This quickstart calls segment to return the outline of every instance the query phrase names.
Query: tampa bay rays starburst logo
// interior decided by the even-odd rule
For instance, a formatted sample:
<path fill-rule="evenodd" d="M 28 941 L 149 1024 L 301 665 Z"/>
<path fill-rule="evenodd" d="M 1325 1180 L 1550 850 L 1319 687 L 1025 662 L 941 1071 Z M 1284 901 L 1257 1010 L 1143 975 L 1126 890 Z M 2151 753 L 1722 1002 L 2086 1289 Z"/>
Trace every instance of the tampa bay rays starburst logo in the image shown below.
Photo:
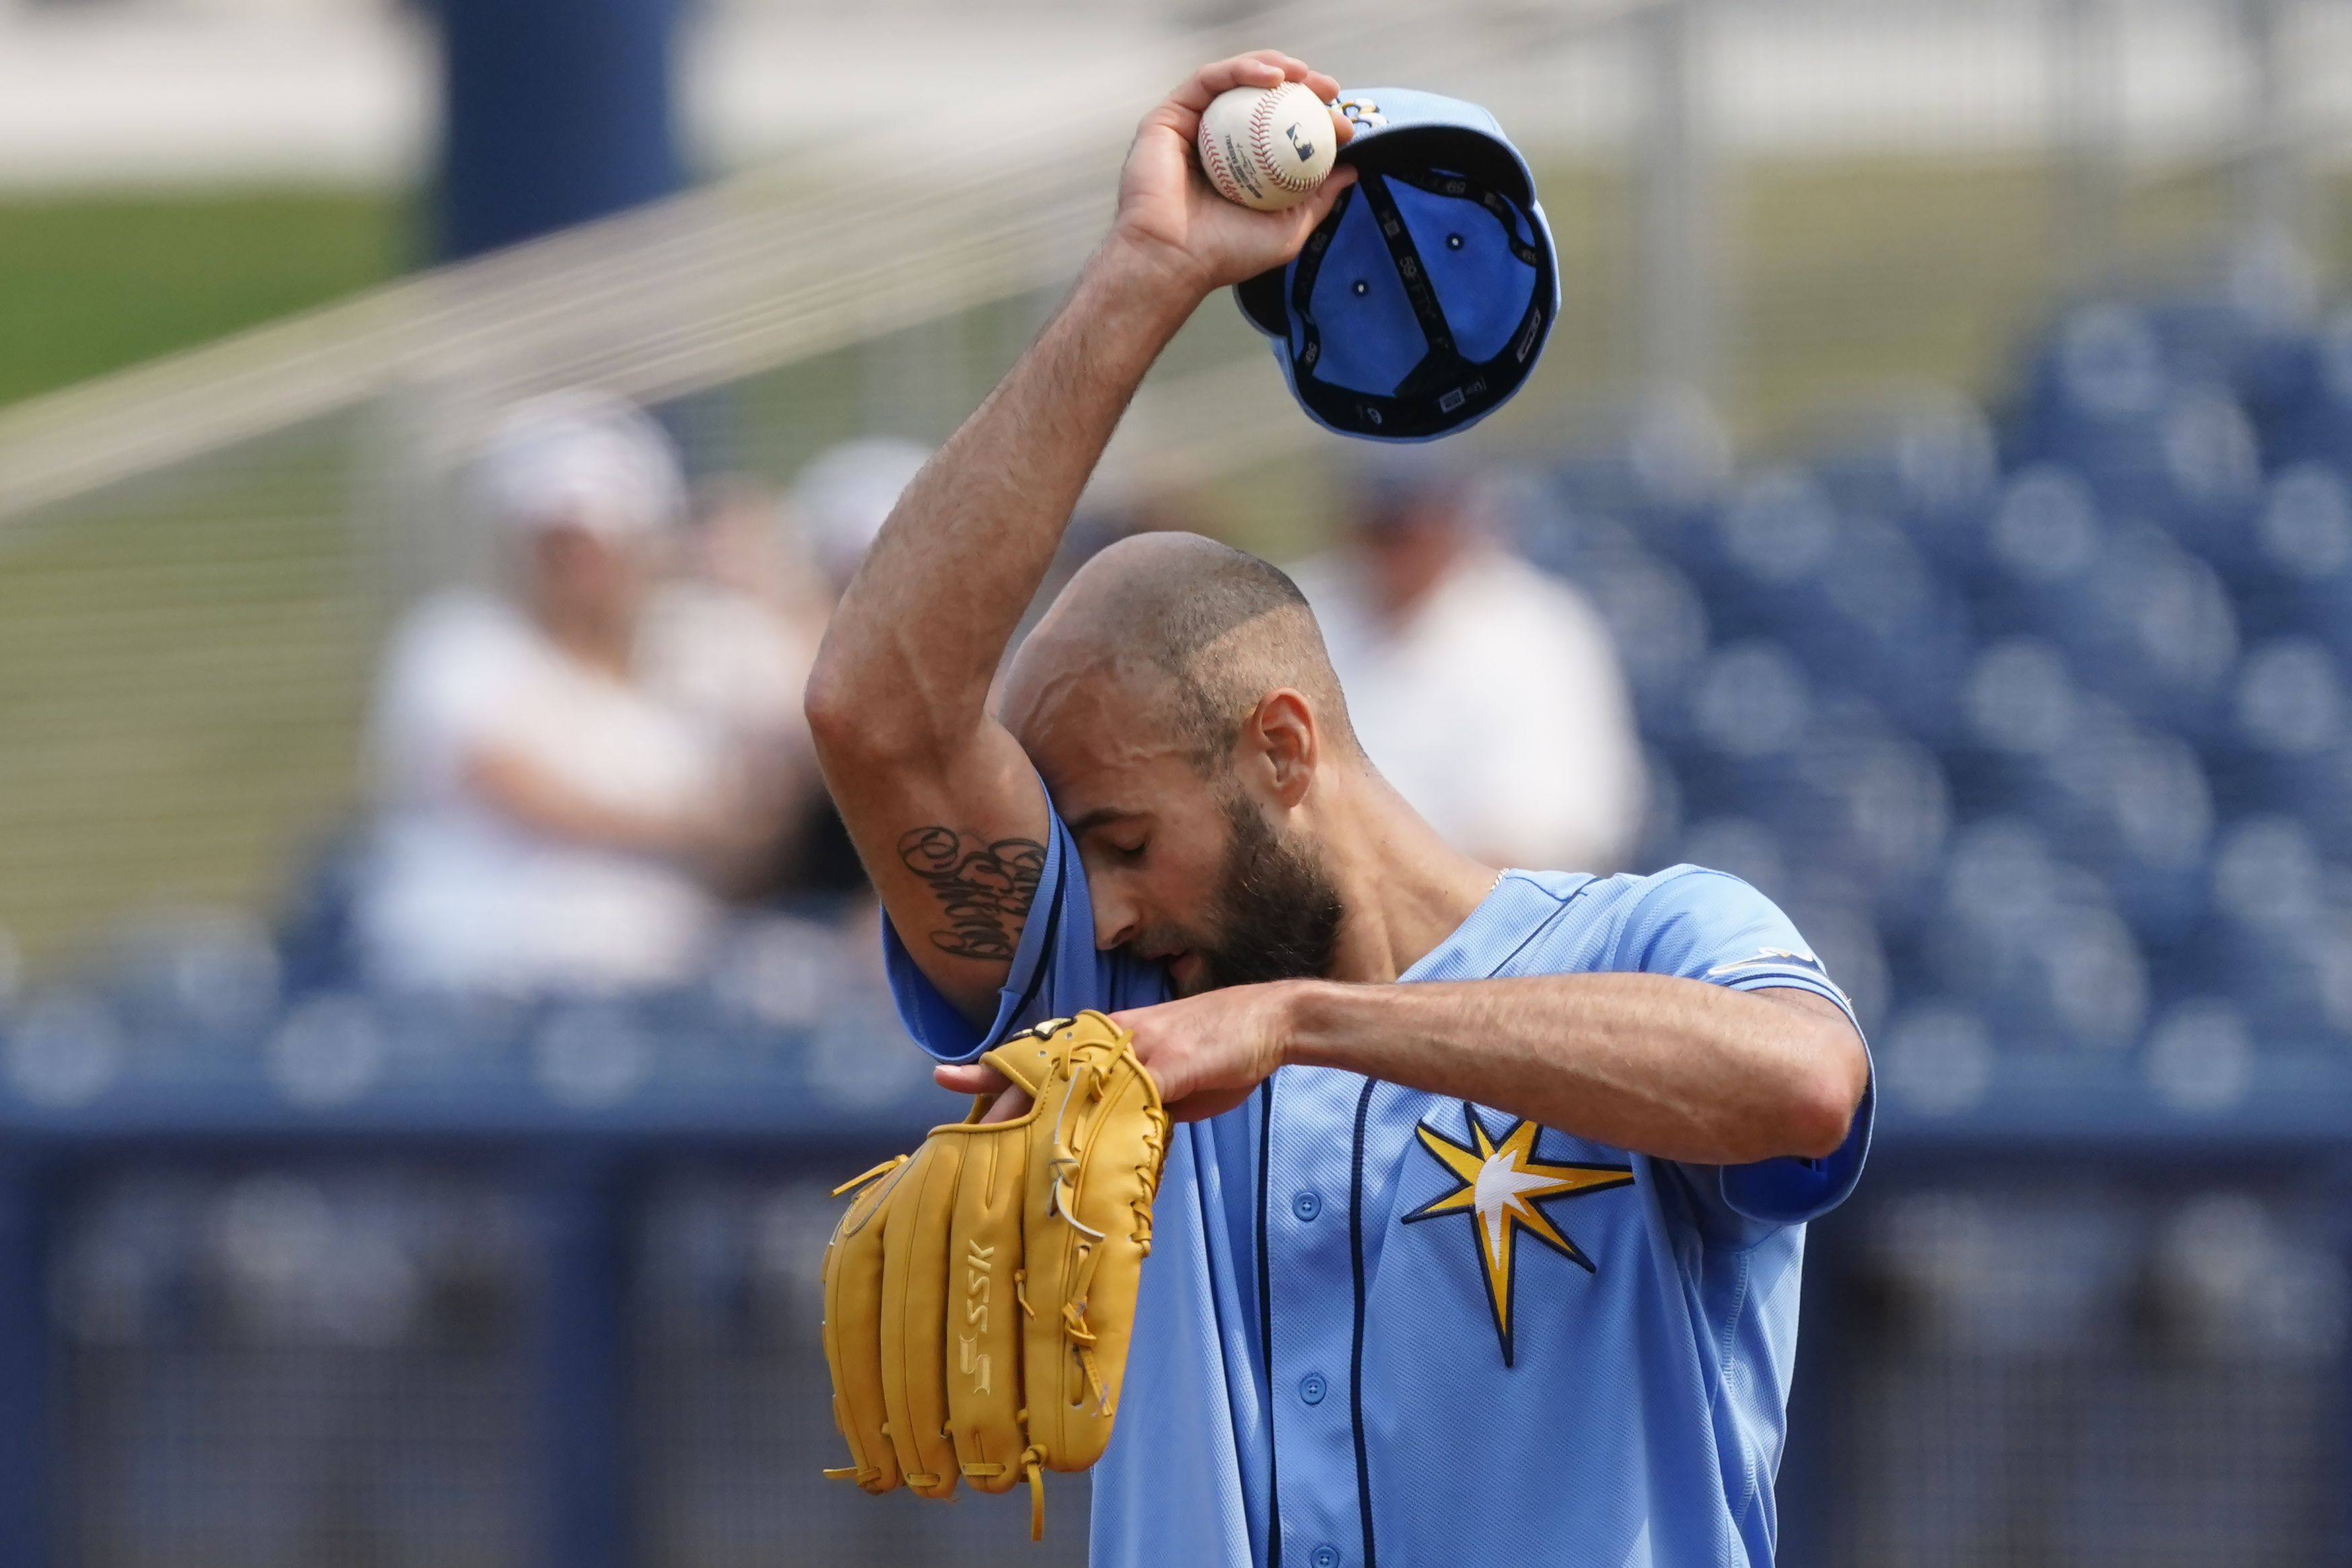
<path fill-rule="evenodd" d="M 1596 1266 L 1540 1207 L 1544 1203 L 1626 1186 L 1633 1182 L 1631 1166 L 1546 1162 L 1536 1157 L 1536 1143 L 1543 1128 L 1524 1119 L 1516 1122 L 1498 1143 L 1490 1134 L 1475 1109 L 1465 1102 L 1463 1108 L 1472 1144 L 1457 1144 L 1424 1124 L 1416 1128 L 1422 1146 L 1461 1184 L 1403 1218 L 1407 1223 L 1458 1214 L 1471 1220 L 1505 1365 L 1513 1365 L 1513 1310 L 1516 1239 L 1521 1230 L 1591 1272 Z"/>

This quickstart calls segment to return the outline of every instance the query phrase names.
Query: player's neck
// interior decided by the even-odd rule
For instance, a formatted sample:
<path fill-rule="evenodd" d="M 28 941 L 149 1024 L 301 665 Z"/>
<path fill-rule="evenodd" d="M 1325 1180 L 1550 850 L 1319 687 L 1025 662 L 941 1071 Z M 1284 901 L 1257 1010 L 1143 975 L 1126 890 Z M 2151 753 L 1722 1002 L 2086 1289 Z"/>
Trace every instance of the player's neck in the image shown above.
<path fill-rule="evenodd" d="M 1377 773 L 1351 771 L 1328 807 L 1330 820 L 1323 836 L 1329 866 L 1345 910 L 1329 978 L 1360 982 L 1391 981 L 1453 934 L 1494 887 L 1496 873 L 1453 849 Z"/>

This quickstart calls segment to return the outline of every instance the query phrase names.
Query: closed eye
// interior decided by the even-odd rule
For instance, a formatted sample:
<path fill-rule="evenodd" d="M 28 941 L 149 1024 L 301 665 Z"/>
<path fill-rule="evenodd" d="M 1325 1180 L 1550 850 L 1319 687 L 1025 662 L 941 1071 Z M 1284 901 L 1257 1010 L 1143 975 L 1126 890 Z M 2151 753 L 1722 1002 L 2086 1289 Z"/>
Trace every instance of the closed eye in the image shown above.
<path fill-rule="evenodd" d="M 1133 864 L 1143 859 L 1150 840 L 1151 821 L 1142 813 L 1116 807 L 1103 807 L 1087 813 L 1070 823 L 1071 831 L 1091 850 L 1121 863 Z"/>

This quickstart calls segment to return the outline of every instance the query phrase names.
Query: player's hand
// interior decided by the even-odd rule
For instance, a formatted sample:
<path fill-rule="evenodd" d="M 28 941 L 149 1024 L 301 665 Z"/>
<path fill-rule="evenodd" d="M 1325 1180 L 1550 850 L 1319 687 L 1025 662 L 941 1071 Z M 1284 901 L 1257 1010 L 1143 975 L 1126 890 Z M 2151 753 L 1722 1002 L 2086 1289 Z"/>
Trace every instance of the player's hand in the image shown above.
<path fill-rule="evenodd" d="M 1289 1036 L 1291 984 L 1275 983 L 1215 989 L 1191 998 L 1109 1015 L 1115 1023 L 1133 1032 L 1136 1055 L 1151 1073 L 1171 1116 L 1178 1122 L 1204 1119 L 1235 1107 L 1281 1063 Z M 957 1092 L 996 1096 L 982 1119 L 987 1124 L 1017 1116 L 1028 1107 L 1028 1096 L 992 1068 L 978 1063 L 934 1068 L 935 1081 Z"/>
<path fill-rule="evenodd" d="M 994 1068 L 979 1061 L 964 1064 L 938 1066 L 933 1069 L 934 1082 L 957 1093 L 992 1096 L 992 1103 L 982 1118 L 982 1124 L 992 1124 L 1015 1118 L 1027 1109 L 1032 1098 Z"/>
<path fill-rule="evenodd" d="M 1137 1057 L 1151 1073 L 1171 1117 L 1178 1122 L 1205 1119 L 1237 1106 L 1282 1062 L 1290 1034 L 1289 1001 L 1296 988 L 1287 981 L 1219 988 L 1164 1004 L 1110 1014 L 1114 1022 L 1133 1032 Z"/>
<path fill-rule="evenodd" d="M 1275 87 L 1286 79 L 1301 82 L 1327 103 L 1339 91 L 1337 81 L 1277 51 L 1259 50 L 1203 67 L 1142 119 L 1123 171 L 1112 240 L 1203 296 L 1215 288 L 1238 282 L 1290 260 L 1355 176 L 1351 169 L 1340 165 L 1307 201 L 1280 212 L 1255 212 L 1217 194 L 1198 168 L 1195 149 L 1202 113 L 1217 95 L 1235 86 Z M 1353 135 L 1353 124 L 1333 109 L 1334 135 L 1342 145 Z"/>

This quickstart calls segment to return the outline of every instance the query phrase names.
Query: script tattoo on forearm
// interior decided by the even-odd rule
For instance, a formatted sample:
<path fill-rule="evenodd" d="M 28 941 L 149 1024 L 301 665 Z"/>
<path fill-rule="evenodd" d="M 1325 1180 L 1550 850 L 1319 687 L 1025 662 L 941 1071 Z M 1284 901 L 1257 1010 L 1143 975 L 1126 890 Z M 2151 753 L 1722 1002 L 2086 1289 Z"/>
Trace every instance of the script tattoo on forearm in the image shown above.
<path fill-rule="evenodd" d="M 909 830 L 898 843 L 902 864 L 933 891 L 942 906 L 948 926 L 929 933 L 929 940 L 940 951 L 955 956 L 988 961 L 1008 961 L 1013 957 L 1019 924 L 1026 918 L 1036 894 L 1046 857 L 1043 843 L 1011 837 L 988 842 L 940 825 Z"/>

